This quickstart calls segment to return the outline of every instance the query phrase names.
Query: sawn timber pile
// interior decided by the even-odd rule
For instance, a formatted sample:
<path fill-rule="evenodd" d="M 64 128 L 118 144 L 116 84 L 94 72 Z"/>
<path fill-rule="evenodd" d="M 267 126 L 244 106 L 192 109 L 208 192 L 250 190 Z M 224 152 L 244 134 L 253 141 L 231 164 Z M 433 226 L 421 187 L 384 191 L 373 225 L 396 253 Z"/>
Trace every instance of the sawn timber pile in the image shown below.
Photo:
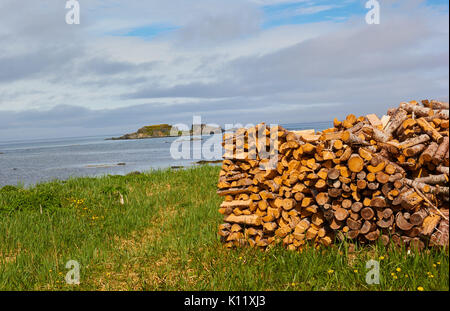
<path fill-rule="evenodd" d="M 334 120 L 334 127 L 317 133 L 313 130 L 299 131 L 288 131 L 280 126 L 268 127 L 263 123 L 251 128 L 243 128 L 231 133 L 225 133 L 223 143 L 225 153 L 218 184 L 218 194 L 225 197 L 218 211 L 224 215 L 224 223 L 219 226 L 219 234 L 226 247 L 249 246 L 264 248 L 281 243 L 289 250 L 300 250 L 308 244 L 329 246 L 337 239 L 357 240 L 361 243 L 372 243 L 381 239 L 382 243 L 421 249 L 428 246 L 448 246 L 449 156 L 449 104 L 442 102 L 423 100 L 421 105 L 415 101 L 400 104 L 398 108 L 391 109 L 380 119 L 374 114 L 358 117 L 351 114 L 342 121 Z"/>

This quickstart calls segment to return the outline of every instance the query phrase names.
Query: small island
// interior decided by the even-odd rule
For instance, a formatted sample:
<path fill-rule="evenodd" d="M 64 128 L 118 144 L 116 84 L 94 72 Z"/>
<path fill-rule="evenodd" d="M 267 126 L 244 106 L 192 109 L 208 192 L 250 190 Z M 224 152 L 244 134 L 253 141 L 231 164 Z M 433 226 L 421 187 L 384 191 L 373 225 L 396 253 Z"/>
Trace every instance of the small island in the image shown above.
<path fill-rule="evenodd" d="M 175 127 L 171 125 L 167 124 L 161 124 L 155 125 L 145 126 L 141 128 L 136 132 L 124 135 L 120 137 L 113 137 L 106 140 L 119 140 L 142 139 L 168 137 L 189 136 L 196 135 L 196 133 L 203 133 L 203 135 L 208 135 L 218 131 L 223 132 L 223 129 L 220 127 L 216 127 L 205 124 L 201 124 L 201 129 L 197 129 L 198 125 L 192 126 L 190 131 L 182 131 Z M 176 135 L 173 134 L 176 133 Z"/>
<path fill-rule="evenodd" d="M 120 137 L 114 137 L 110 140 L 119 140 L 138 139 L 155 138 L 159 137 L 163 137 L 182 136 L 184 133 L 171 125 L 167 124 L 161 124 L 157 125 L 144 126 L 134 133 L 126 134 Z M 177 133 L 177 135 L 173 135 L 173 133 Z"/>

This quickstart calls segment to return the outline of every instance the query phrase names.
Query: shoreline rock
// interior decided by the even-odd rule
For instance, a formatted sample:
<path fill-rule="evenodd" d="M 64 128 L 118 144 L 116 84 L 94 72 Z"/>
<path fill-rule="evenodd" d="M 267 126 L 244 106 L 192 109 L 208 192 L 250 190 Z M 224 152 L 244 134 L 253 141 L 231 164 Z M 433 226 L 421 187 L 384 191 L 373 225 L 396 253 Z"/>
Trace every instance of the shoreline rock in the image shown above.
<path fill-rule="evenodd" d="M 125 166 L 127 164 L 123 162 L 120 163 L 114 164 L 90 164 L 83 166 L 86 168 L 109 168 L 121 166 Z"/>
<path fill-rule="evenodd" d="M 221 163 L 224 161 L 222 160 L 201 160 L 193 163 L 200 165 L 211 164 Z"/>

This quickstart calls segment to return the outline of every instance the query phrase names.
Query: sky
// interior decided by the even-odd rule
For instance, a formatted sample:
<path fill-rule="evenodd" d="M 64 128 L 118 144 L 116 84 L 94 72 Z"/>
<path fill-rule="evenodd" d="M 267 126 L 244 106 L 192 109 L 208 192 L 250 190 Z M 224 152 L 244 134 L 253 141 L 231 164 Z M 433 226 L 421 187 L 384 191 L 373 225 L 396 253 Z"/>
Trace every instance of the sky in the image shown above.
<path fill-rule="evenodd" d="M 449 2 L 441 0 L 380 0 L 380 24 L 367 24 L 365 17 L 368 11 L 365 0 L 320 1 L 294 0 L 80 0 L 80 25 L 67 25 L 65 0 L 0 0 L 0 141 L 28 139 L 122 134 L 132 132 L 145 125 L 163 123 L 191 125 L 194 115 L 201 116 L 203 122 L 213 124 L 244 124 L 264 122 L 270 124 L 329 121 L 336 117 L 342 120 L 348 114 L 363 115 L 375 112 L 380 116 L 403 101 L 428 99 L 449 100 Z"/>

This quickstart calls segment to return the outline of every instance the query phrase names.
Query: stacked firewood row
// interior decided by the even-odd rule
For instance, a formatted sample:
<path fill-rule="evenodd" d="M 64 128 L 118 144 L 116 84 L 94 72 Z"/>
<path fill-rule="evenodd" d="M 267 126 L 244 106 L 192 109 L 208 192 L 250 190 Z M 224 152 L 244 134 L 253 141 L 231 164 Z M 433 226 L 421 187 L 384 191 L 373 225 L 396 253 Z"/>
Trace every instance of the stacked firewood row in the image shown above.
<path fill-rule="evenodd" d="M 313 130 L 299 131 L 288 131 L 279 126 L 269 127 L 263 124 L 224 135 L 224 158 L 218 184 L 218 194 L 225 197 L 218 211 L 224 215 L 224 223 L 219 226 L 219 234 L 227 247 L 249 245 L 263 248 L 281 243 L 290 250 L 301 250 L 306 244 L 329 245 L 337 238 L 354 240 L 363 243 L 381 241 L 385 246 L 389 243 L 422 249 L 428 245 L 448 246 L 449 107 L 447 103 L 424 100 L 422 105 L 414 101 L 401 104 L 380 119 L 374 114 L 358 117 L 349 114 L 344 121 L 334 120 L 334 127 L 317 133 Z"/>

